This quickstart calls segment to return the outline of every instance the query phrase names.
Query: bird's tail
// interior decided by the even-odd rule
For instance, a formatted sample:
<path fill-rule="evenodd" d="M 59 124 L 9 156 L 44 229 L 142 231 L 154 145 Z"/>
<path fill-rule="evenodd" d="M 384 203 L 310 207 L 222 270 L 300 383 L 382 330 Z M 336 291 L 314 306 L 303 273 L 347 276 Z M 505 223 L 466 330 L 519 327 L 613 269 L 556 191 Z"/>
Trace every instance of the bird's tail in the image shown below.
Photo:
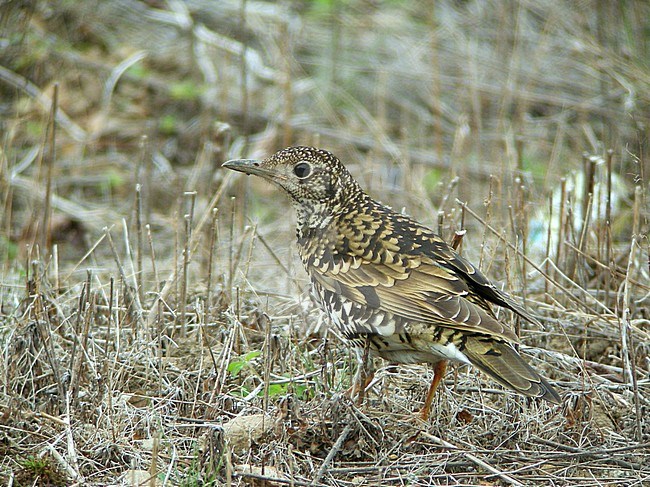
<path fill-rule="evenodd" d="M 463 352 L 472 364 L 501 384 L 523 395 L 533 397 L 540 397 L 552 403 L 558 404 L 562 401 L 559 395 L 548 382 L 529 365 L 524 360 L 514 348 L 507 343 L 487 336 L 474 335 L 467 337 Z"/>

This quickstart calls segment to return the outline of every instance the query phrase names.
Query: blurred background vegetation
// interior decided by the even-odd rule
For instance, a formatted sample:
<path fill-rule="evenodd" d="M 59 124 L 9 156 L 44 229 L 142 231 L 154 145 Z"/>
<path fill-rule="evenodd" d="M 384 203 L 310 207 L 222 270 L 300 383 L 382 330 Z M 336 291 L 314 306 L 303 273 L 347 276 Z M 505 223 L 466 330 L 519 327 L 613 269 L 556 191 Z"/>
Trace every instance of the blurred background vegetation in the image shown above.
<path fill-rule="evenodd" d="M 298 268 L 288 201 L 266 183 L 225 173 L 220 163 L 235 157 L 265 157 L 288 145 L 315 145 L 335 152 L 374 197 L 427 223 L 449 240 L 456 231 L 468 228 L 462 250 L 492 276 L 548 318 L 550 329 L 533 331 L 526 342 L 616 369 L 633 393 L 625 401 L 636 412 L 613 428 L 624 438 L 647 441 L 648 422 L 642 423 L 638 375 L 647 381 L 649 329 L 648 191 L 650 120 L 650 3 L 643 0 L 438 1 L 370 0 L 258 1 L 244 0 L 54 1 L 6 0 L 0 4 L 0 312 L 5 363 L 3 402 L 37 410 L 47 403 L 42 391 L 62 381 L 51 362 L 36 381 L 33 361 L 11 372 L 15 342 L 32 321 L 46 320 L 60 335 L 89 336 L 80 324 L 94 314 L 76 315 L 80 301 L 92 302 L 106 343 L 117 343 L 115 323 L 127 323 L 153 341 L 152 356 L 189 354 L 178 339 L 204 325 L 228 353 L 229 385 L 248 395 L 259 383 L 245 384 L 249 365 L 269 354 L 261 353 L 265 330 L 234 346 L 223 338 L 243 323 L 241 315 L 269 313 L 278 336 L 318 337 L 323 332 L 308 302 L 305 276 Z M 76 349 L 64 340 L 56 350 L 61 362 L 74 363 Z M 148 389 L 121 376 L 112 385 L 123 392 Z M 47 296 L 59 313 L 33 308 L 32 296 Z M 84 457 L 105 466 L 139 463 L 131 459 Z M 87 364 L 79 369 L 78 388 L 93 389 Z M 287 393 L 286 383 L 277 383 L 270 396 Z M 149 352 L 136 348 L 133 368 Z M 210 400 L 233 391 L 210 389 Z M 126 287 L 113 297 L 113 278 Z M 24 460 L 10 468 L 30 473 Z M 556 380 L 580 380 L 566 371 Z M 304 400 L 306 388 L 320 386 L 294 386 Z M 100 404 L 107 396 L 88 392 Z"/>

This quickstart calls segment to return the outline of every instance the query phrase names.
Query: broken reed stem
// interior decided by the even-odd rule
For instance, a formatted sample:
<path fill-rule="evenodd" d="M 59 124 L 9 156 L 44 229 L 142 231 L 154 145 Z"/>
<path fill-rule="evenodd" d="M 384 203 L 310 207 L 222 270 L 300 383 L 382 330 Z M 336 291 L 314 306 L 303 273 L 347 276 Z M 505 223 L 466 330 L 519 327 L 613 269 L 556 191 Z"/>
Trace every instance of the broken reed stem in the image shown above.
<path fill-rule="evenodd" d="M 612 245 L 611 214 L 612 171 L 613 155 L 613 150 L 609 149 L 607 152 L 606 163 L 606 186 L 605 231 L 605 263 L 611 270 L 605 274 L 605 303 L 608 307 L 611 306 L 610 283 L 612 275 Z"/>
<path fill-rule="evenodd" d="M 135 205 L 136 237 L 137 242 L 136 247 L 136 282 L 138 295 L 141 302 L 144 301 L 143 288 L 143 237 L 142 214 L 142 196 L 141 192 L 142 186 L 137 182 L 135 192 L 135 199 L 136 197 Z"/>
<path fill-rule="evenodd" d="M 636 349 L 632 335 L 633 328 L 631 324 L 630 299 L 630 291 L 631 285 L 629 277 L 635 262 L 635 252 L 639 235 L 640 212 L 642 197 L 642 190 L 641 186 L 636 186 L 633 211 L 633 216 L 632 237 L 626 272 L 626 276 L 623 285 L 623 311 L 621 319 L 621 342 L 624 368 L 626 372 L 626 379 L 633 389 L 635 402 L 635 413 L 637 441 L 642 441 L 643 435 L 643 430 L 641 422 L 641 407 L 636 372 Z"/>
<path fill-rule="evenodd" d="M 257 234 L 257 223 L 252 226 L 251 232 L 250 243 L 248 249 L 248 251 L 243 273 L 243 278 L 247 280 L 255 246 L 255 242 Z"/>
<path fill-rule="evenodd" d="M 114 278 L 111 274 L 109 284 L 109 295 L 108 310 L 107 325 L 106 352 L 106 356 L 108 356 L 110 352 L 111 345 L 115 343 L 111 341 L 112 326 L 113 324 L 113 310 L 115 295 Z M 113 349 L 115 352 L 116 347 L 113 345 Z"/>
<path fill-rule="evenodd" d="M 631 272 L 635 256 L 637 234 L 633 234 L 631 244 L 626 274 L 626 278 L 623 284 L 623 307 L 620 326 L 621 338 L 621 353 L 623 360 L 623 366 L 627 383 L 631 385 L 634 391 L 637 434 L 637 440 L 641 442 L 642 438 L 641 414 L 638 387 L 636 373 L 636 362 L 634 341 L 632 337 L 632 333 L 633 329 L 630 320 L 630 290 L 631 286 L 628 277 Z"/>
<path fill-rule="evenodd" d="M 558 215 L 557 241 L 556 246 L 555 260 L 556 264 L 559 268 L 563 267 L 561 263 L 561 251 L 563 246 L 562 244 L 564 240 L 564 231 L 566 192 L 566 178 L 562 177 L 560 181 L 560 203 Z"/>
<path fill-rule="evenodd" d="M 566 228 L 565 229 L 566 240 L 572 242 L 576 247 L 579 245 L 575 237 L 575 225 L 574 227 L 575 220 L 573 203 L 574 205 L 575 201 L 569 199 L 567 207 L 567 217 L 565 221 Z M 565 274 L 573 281 L 575 277 L 576 263 L 576 257 L 575 253 L 568 253 L 567 251 L 565 259 Z M 566 246 L 566 241 L 562 243 Z"/>
<path fill-rule="evenodd" d="M 213 208 L 211 212 L 212 218 L 212 222 L 210 230 L 209 247 L 208 261 L 207 280 L 206 311 L 206 317 L 203 322 L 209 322 L 212 297 L 213 277 L 213 266 L 215 247 L 218 241 L 218 208 Z"/>
<path fill-rule="evenodd" d="M 519 188 L 519 194 L 520 198 L 518 199 L 519 207 L 519 217 L 518 221 L 520 226 L 519 231 L 521 235 L 522 255 L 528 255 L 528 247 L 527 243 L 528 239 L 528 221 L 526 209 L 526 187 L 523 183 Z M 521 267 L 522 285 L 521 287 L 522 291 L 522 297 L 525 305 L 527 300 L 528 285 L 526 261 L 522 259 L 518 259 Z M 522 162 L 522 172 L 523 170 L 523 160 Z"/>
<path fill-rule="evenodd" d="M 196 204 L 197 191 L 185 191 L 184 194 L 185 197 L 189 197 L 190 201 L 189 216 L 190 226 L 189 231 L 189 235 L 191 238 L 192 229 L 192 225 L 194 220 L 194 216 Z"/>
<path fill-rule="evenodd" d="M 131 289 L 129 291 L 131 295 L 129 297 L 128 308 L 131 313 L 134 325 L 134 330 L 136 338 L 143 338 L 141 335 L 143 331 L 140 325 L 143 314 L 143 309 L 138 290 L 138 282 L 130 239 L 128 227 L 126 219 L 122 219 L 124 246 L 126 255 L 126 259 L 129 264 L 132 278 L 132 282 L 130 285 L 125 275 L 123 275 L 124 285 Z"/>
<path fill-rule="evenodd" d="M 196 194 L 194 190 L 193 192 L 184 192 L 185 197 L 190 197 L 190 204 L 189 213 L 183 215 L 184 225 L 184 238 L 182 266 L 182 276 L 180 284 L 180 295 L 179 299 L 180 311 L 180 322 L 181 336 L 186 338 L 187 334 L 186 318 L 187 308 L 187 299 L 188 277 L 189 264 L 191 260 L 191 254 L 190 245 L 192 234 L 193 217 L 194 213 Z"/>
<path fill-rule="evenodd" d="M 581 257 L 585 252 L 587 241 L 587 234 L 589 230 L 589 226 L 591 222 L 591 218 L 593 199 L 592 193 L 587 194 L 588 202 L 586 208 L 586 218 L 583 222 L 582 229 L 577 247 L 581 251 L 578 253 L 574 252 L 574 267 L 575 265 L 574 276 L 576 281 L 586 279 L 583 264 L 585 260 Z M 585 281 L 584 286 L 588 285 Z"/>
<path fill-rule="evenodd" d="M 92 281 L 92 272 L 88 269 L 86 282 L 85 282 L 80 296 L 77 315 L 76 325 L 73 329 L 74 336 L 69 368 L 72 372 L 69 390 L 72 394 L 72 401 L 76 403 L 79 391 L 79 384 L 86 351 L 87 342 L 89 333 L 90 317 L 90 300 Z M 80 351 L 76 355 L 77 345 Z M 83 330 L 80 329 L 83 323 Z"/>
<path fill-rule="evenodd" d="M 264 355 L 264 362 L 263 381 L 264 385 L 263 392 L 263 401 L 262 408 L 265 413 L 267 413 L 269 408 L 269 398 L 270 376 L 273 363 L 272 358 L 272 338 L 271 334 L 272 330 L 270 318 L 263 312 L 260 316 L 259 321 L 264 332 L 264 341 L 263 345 Z"/>
<path fill-rule="evenodd" d="M 149 473 L 150 477 L 149 482 L 149 487 L 155 487 L 159 485 L 157 477 L 158 473 L 158 466 L 157 468 L 161 436 L 161 431 L 155 431 L 153 435 L 153 444 L 151 454 L 151 461 L 149 469 Z"/>
<path fill-rule="evenodd" d="M 521 289 L 523 305 L 526 306 L 526 295 L 527 297 L 525 282 L 523 275 L 524 270 L 523 268 L 522 259 L 520 259 L 520 255 L 525 255 L 525 250 L 522 244 L 522 236 L 516 224 L 516 218 L 514 214 L 513 208 L 510 204 L 508 207 L 510 222 L 515 240 L 515 246 L 518 250 L 514 253 L 515 265 L 522 276 L 522 284 Z M 517 336 L 521 336 L 521 321 L 517 318 L 515 322 L 515 332 Z M 510 280 L 510 275 L 508 263 L 507 250 L 505 254 L 506 270 L 506 278 Z M 509 282 L 508 285 L 513 286 Z"/>
<path fill-rule="evenodd" d="M 595 177 L 595 166 L 597 161 L 597 157 L 592 157 L 585 153 L 583 157 L 584 183 L 582 199 L 582 216 L 583 226 L 588 220 L 589 205 L 590 195 L 594 195 Z"/>
<path fill-rule="evenodd" d="M 75 321 L 71 328 L 73 338 L 72 343 L 72 347 L 67 368 L 71 373 L 69 389 L 73 391 L 77 388 L 77 377 L 76 373 L 77 369 L 76 364 L 77 354 L 77 350 L 79 343 L 78 337 L 80 336 L 80 324 L 82 317 L 84 306 L 84 301 L 88 290 L 86 281 L 82 287 L 78 302 L 78 308 Z"/>
<path fill-rule="evenodd" d="M 491 219 L 491 214 L 493 198 L 494 193 L 493 190 L 494 176 L 490 176 L 489 180 L 489 184 L 488 195 L 485 205 L 486 208 L 485 213 L 485 220 L 488 224 Z M 483 227 L 482 244 L 481 242 L 480 250 L 478 268 L 482 270 L 483 261 L 485 257 L 485 248 L 487 244 L 487 231 L 486 227 Z"/>
<path fill-rule="evenodd" d="M 42 251 L 47 255 L 51 238 L 50 232 L 51 216 L 53 166 L 56 156 L 56 121 L 58 101 L 58 93 L 59 87 L 58 83 L 54 83 L 52 102 L 48 119 L 48 129 L 47 134 L 49 135 L 48 142 L 44 148 L 44 161 L 46 165 L 46 188 L 44 200 L 40 244 Z M 46 151 L 45 147 L 50 147 Z"/>
<path fill-rule="evenodd" d="M 460 229 L 455 231 L 450 246 L 461 255 L 461 250 L 463 238 L 467 232 L 465 228 L 465 210 L 464 206 L 461 206 L 461 218 Z"/>
<path fill-rule="evenodd" d="M 184 217 L 184 244 L 182 256 L 182 275 L 180 283 L 180 294 L 178 306 L 180 306 L 180 328 L 182 337 L 187 337 L 186 321 L 187 301 L 188 269 L 190 260 L 189 249 L 191 226 L 190 216 L 187 213 Z"/>
<path fill-rule="evenodd" d="M 145 229 L 147 233 L 147 239 L 149 247 L 150 256 L 155 283 L 156 292 L 158 291 L 158 287 L 160 284 L 160 280 L 157 269 L 156 262 L 155 253 L 152 235 L 151 228 L 149 224 L 145 225 Z"/>
<path fill-rule="evenodd" d="M 593 201 L 593 193 L 589 193 L 585 196 L 587 199 L 586 208 L 583 223 L 582 229 L 577 247 L 582 251 L 584 251 L 586 246 L 587 235 L 591 221 L 591 217 Z"/>
<path fill-rule="evenodd" d="M 52 272 L 54 276 L 54 293 L 58 295 L 60 291 L 59 263 L 58 246 L 57 244 L 53 244 L 52 249 Z"/>
<path fill-rule="evenodd" d="M 549 262 L 551 258 L 550 252 L 551 248 L 552 225 L 553 219 L 553 192 L 551 191 L 548 198 L 549 204 L 549 214 L 547 230 L 546 235 L 547 237 L 545 249 L 545 255 L 544 268 L 547 275 L 550 275 L 550 266 Z M 544 282 L 544 295 L 546 303 L 550 302 L 549 289 L 549 281 L 545 279 Z"/>

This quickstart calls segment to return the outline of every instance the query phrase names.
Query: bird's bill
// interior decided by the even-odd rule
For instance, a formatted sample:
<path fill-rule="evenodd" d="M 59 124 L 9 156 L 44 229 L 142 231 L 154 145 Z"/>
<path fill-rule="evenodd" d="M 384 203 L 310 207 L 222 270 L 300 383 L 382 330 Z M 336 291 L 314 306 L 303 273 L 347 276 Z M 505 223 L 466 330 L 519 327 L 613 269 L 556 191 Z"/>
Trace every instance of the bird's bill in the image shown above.
<path fill-rule="evenodd" d="M 223 163 L 222 167 L 223 167 L 250 175 L 255 175 L 267 178 L 267 179 L 273 176 L 273 171 L 260 166 L 261 161 L 253 159 L 235 159 Z"/>
<path fill-rule="evenodd" d="M 263 165 L 262 166 L 262 161 L 253 159 L 238 159 L 225 162 L 222 166 L 232 170 L 244 173 L 248 175 L 255 175 L 277 184 L 282 185 L 282 182 L 286 181 L 287 177 L 275 168 Z"/>

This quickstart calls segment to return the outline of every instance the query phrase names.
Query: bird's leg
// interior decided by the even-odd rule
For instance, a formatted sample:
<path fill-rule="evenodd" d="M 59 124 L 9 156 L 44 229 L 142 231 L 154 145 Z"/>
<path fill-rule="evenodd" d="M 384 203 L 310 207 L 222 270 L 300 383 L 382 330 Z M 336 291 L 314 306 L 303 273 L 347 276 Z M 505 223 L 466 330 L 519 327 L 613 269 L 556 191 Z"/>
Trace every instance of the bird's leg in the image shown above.
<path fill-rule="evenodd" d="M 358 373 L 356 374 L 354 383 L 352 387 L 350 396 L 352 399 L 356 394 L 356 399 L 357 405 L 361 405 L 363 403 L 365 396 L 365 390 L 374 377 L 374 372 L 370 366 L 369 368 L 369 360 L 370 340 L 366 337 L 363 353 L 360 357 L 360 361 Z"/>
<path fill-rule="evenodd" d="M 439 360 L 434 367 L 434 376 L 430 386 L 428 392 L 424 405 L 419 414 L 420 418 L 424 421 L 428 419 L 430 412 L 431 405 L 436 391 L 440 382 L 444 376 L 446 371 L 447 365 L 447 360 Z"/>

